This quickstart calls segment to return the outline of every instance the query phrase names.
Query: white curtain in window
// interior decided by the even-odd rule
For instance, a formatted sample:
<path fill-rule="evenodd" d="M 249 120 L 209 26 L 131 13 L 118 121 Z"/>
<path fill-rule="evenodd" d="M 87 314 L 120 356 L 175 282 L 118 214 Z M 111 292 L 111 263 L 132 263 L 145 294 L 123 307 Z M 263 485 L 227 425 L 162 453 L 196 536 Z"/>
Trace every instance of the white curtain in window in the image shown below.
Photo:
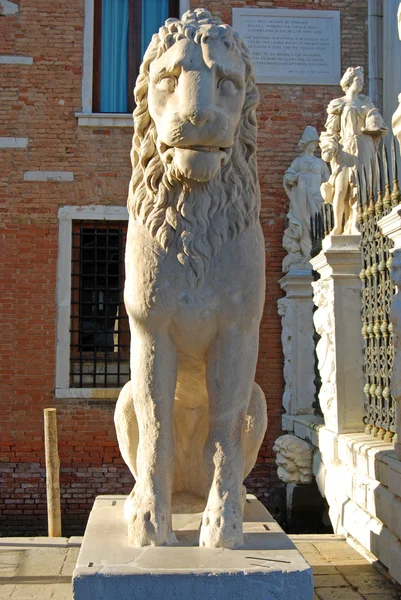
<path fill-rule="evenodd" d="M 101 75 L 100 98 L 100 112 L 109 112 L 124 113 L 128 112 L 128 29 L 129 11 L 128 0 L 102 0 L 102 25 L 101 48 Z"/>
<path fill-rule="evenodd" d="M 149 44 L 154 33 L 157 33 L 158 29 L 163 25 L 165 21 L 169 16 L 169 0 L 142 0 L 142 28 L 141 51 L 142 58 Z"/>

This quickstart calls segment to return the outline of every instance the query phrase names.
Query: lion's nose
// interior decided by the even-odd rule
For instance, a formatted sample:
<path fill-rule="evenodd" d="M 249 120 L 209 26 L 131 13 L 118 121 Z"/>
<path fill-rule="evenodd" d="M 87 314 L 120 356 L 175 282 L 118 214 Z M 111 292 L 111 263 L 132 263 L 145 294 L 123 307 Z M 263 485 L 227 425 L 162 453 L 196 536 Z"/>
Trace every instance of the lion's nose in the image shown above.
<path fill-rule="evenodd" d="M 196 108 L 187 114 L 187 119 L 195 126 L 201 126 L 211 121 L 213 112 L 211 110 L 205 109 Z"/>

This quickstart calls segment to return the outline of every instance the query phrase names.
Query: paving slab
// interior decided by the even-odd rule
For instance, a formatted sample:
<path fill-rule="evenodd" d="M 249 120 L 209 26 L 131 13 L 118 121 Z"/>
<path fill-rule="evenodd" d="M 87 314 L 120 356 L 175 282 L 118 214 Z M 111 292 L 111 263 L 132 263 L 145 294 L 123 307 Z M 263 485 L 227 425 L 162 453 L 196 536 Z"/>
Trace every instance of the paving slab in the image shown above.
<path fill-rule="evenodd" d="M 315 589 L 323 587 L 345 587 L 350 586 L 348 582 L 342 575 L 338 573 L 339 574 L 324 574 L 326 575 L 318 574 L 320 575 L 314 574 L 314 585 Z"/>
<path fill-rule="evenodd" d="M 71 579 L 82 537 L 66 538 L 1 538 L 0 543 L 0 600 L 73 600 L 72 593 Z M 351 549 L 352 564 L 345 564 L 342 558 L 330 560 L 327 556 L 337 555 L 327 546 L 327 542 L 335 546 L 345 541 L 343 536 L 311 535 L 290 535 L 293 543 L 311 557 L 310 561 L 315 578 L 316 588 L 312 600 L 401 600 L 400 586 L 393 585 L 389 579 L 366 560 L 353 548 L 346 546 L 347 554 Z M 48 550 L 46 554 L 41 554 L 42 562 L 47 561 L 48 568 L 43 575 L 36 572 L 36 561 L 31 559 L 30 554 L 35 554 L 39 548 Z M 346 582 L 347 586 L 329 586 L 330 578 L 335 575 L 341 576 Z M 60 568 L 60 554 L 56 549 L 54 563 L 52 548 L 63 548 L 64 558 Z M 319 552 L 322 543 L 324 553 Z M 342 580 L 335 579 L 337 583 Z"/>
<path fill-rule="evenodd" d="M 316 594 L 319 600 L 361 600 L 362 596 L 358 593 L 350 588 L 320 588 L 322 589 L 316 590 Z"/>

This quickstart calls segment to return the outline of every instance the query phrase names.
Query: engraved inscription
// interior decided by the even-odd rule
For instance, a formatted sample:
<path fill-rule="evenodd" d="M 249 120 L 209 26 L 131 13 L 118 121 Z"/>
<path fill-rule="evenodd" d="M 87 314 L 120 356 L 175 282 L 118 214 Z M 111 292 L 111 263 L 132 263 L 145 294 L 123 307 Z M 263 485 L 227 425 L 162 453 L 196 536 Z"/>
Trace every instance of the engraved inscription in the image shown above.
<path fill-rule="evenodd" d="M 320 11 L 288 11 L 283 15 L 283 11 L 273 10 L 259 11 L 244 10 L 242 15 L 239 10 L 234 15 L 234 25 L 242 36 L 250 51 L 254 63 L 256 80 L 260 82 L 293 83 L 337 83 L 340 64 L 339 49 L 339 23 L 336 11 L 329 11 L 334 15 L 322 16 Z M 310 16 L 310 12 L 318 13 L 317 16 Z M 303 12 L 307 12 L 308 16 L 299 16 Z"/>

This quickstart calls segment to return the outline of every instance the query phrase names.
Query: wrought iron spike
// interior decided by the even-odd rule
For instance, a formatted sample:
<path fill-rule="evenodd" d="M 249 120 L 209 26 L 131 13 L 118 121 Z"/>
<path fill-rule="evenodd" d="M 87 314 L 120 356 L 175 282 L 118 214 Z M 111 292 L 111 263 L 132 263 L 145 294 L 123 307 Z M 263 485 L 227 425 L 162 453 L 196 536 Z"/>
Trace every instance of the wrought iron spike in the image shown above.
<path fill-rule="evenodd" d="M 381 191 L 382 189 L 382 176 L 380 164 L 380 155 L 379 150 L 376 154 L 375 158 L 375 162 L 376 182 L 376 191 Z"/>
<path fill-rule="evenodd" d="M 362 167 L 361 178 L 361 190 L 362 204 L 364 200 L 365 198 L 366 200 L 366 205 L 368 204 L 367 187 L 367 180 L 365 166 Z"/>
<path fill-rule="evenodd" d="M 321 210 L 321 212 L 323 220 L 323 225 L 324 235 L 325 237 L 328 233 L 327 220 L 326 206 L 327 205 L 323 204 Z"/>
<path fill-rule="evenodd" d="M 362 206 L 362 202 L 361 185 L 361 179 L 359 175 L 359 171 L 357 171 L 356 174 L 357 192 L 357 198 L 358 206 Z"/>
<path fill-rule="evenodd" d="M 375 207 L 377 215 L 380 219 L 383 214 L 383 187 L 381 163 L 381 156 L 378 150 L 375 156 L 376 181 L 376 202 Z"/>
<path fill-rule="evenodd" d="M 390 177 L 388 163 L 387 149 L 385 144 L 383 142 L 382 148 L 383 168 L 385 181 L 385 185 L 389 185 L 390 179 Z"/>
<path fill-rule="evenodd" d="M 372 161 L 370 161 L 369 166 L 367 184 L 367 188 L 369 200 L 369 204 L 373 203 L 374 180 L 374 178 L 375 174 Z"/>
<path fill-rule="evenodd" d="M 396 151 L 395 138 L 393 135 L 391 138 L 391 150 L 392 166 L 392 170 L 393 180 L 398 180 L 397 156 Z"/>

